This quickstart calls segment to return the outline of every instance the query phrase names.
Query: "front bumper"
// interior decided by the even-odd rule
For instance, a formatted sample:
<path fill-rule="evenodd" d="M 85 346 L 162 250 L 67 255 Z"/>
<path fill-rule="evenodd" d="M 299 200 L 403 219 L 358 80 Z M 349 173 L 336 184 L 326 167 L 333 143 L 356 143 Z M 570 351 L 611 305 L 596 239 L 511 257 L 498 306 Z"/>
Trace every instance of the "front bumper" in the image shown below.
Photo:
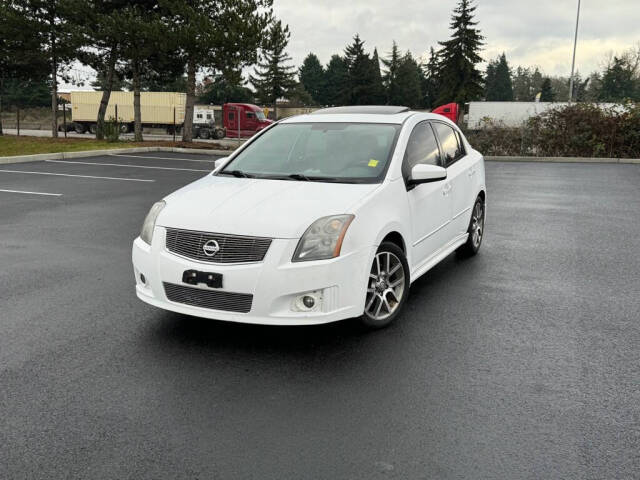
<path fill-rule="evenodd" d="M 364 309 L 368 273 L 375 250 L 373 246 L 329 260 L 291 263 L 291 259 L 297 245 L 298 239 L 274 239 L 263 261 L 258 263 L 238 264 L 217 264 L 195 261 L 178 256 L 165 249 L 165 228 L 156 226 L 151 247 L 138 238 L 134 241 L 132 253 L 137 295 L 144 302 L 163 309 L 194 316 L 234 322 L 275 325 L 308 325 L 328 323 L 361 315 Z M 203 284 L 188 287 L 212 291 L 232 292 L 253 295 L 251 307 L 247 314 L 199 307 L 171 301 L 166 296 L 164 282 L 187 286 L 182 282 L 183 272 L 191 269 L 223 274 L 223 289 L 211 289 Z M 312 292 L 320 299 L 313 311 L 296 311 L 295 299 L 302 294 Z M 145 282 L 140 278 L 143 274 Z"/>

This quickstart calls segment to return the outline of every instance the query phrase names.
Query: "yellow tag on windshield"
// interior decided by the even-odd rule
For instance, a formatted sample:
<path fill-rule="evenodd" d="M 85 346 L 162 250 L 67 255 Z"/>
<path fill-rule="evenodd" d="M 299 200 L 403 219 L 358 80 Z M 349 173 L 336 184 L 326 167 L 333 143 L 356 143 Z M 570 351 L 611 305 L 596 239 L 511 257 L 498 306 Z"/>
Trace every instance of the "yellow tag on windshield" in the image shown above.
<path fill-rule="evenodd" d="M 374 159 L 370 159 L 368 166 L 374 168 L 378 166 L 379 161 Z"/>

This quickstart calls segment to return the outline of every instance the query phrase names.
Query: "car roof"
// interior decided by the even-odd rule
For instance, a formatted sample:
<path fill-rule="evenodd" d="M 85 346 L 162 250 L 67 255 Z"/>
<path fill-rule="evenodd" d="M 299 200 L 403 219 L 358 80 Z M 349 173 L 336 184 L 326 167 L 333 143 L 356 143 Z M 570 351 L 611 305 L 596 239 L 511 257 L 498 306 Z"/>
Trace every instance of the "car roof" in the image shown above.
<path fill-rule="evenodd" d="M 411 109 L 403 106 L 375 105 L 356 105 L 354 106 L 344 106 L 324 108 L 312 112 L 313 115 L 324 114 L 352 113 L 355 114 L 394 114 L 407 112 Z"/>
<path fill-rule="evenodd" d="M 325 111 L 320 110 L 312 113 L 289 117 L 279 122 L 285 124 L 294 123 L 370 123 L 393 124 L 401 124 L 411 116 L 418 115 L 424 120 L 440 120 L 449 121 L 444 116 L 437 114 L 407 110 L 395 113 L 360 113 L 361 107 L 356 110 L 348 113 L 340 112 L 336 113 L 329 111 L 335 109 L 324 109 Z"/>

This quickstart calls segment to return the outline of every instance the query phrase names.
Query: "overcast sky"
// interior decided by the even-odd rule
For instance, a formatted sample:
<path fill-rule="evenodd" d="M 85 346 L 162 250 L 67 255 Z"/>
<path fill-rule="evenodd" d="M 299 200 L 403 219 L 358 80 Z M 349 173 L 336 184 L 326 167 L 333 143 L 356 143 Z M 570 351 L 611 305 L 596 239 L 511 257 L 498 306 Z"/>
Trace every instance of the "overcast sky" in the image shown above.
<path fill-rule="evenodd" d="M 449 19 L 457 0 L 274 0 L 275 14 L 290 26 L 291 34 L 289 52 L 297 67 L 309 52 L 315 52 L 325 65 L 333 54 L 342 52 L 355 33 L 359 33 L 369 51 L 377 47 L 380 55 L 385 56 L 390 49 L 392 40 L 396 40 L 402 51 L 411 50 L 416 57 L 422 55 L 438 42 L 449 38 Z M 486 41 L 482 55 L 485 60 L 494 58 L 504 51 L 511 65 L 538 65 L 549 75 L 569 75 L 577 4 L 577 0 L 477 0 L 476 19 Z M 608 51 L 620 52 L 640 43 L 640 0 L 582 0 L 576 69 L 586 75 L 601 66 Z"/>

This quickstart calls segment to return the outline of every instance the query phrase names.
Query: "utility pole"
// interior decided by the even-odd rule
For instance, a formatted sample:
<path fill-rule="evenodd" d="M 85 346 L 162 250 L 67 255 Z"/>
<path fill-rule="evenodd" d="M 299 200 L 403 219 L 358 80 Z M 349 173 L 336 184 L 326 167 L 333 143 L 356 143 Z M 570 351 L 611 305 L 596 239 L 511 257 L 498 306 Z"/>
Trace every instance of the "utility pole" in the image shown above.
<path fill-rule="evenodd" d="M 579 20 L 580 12 L 581 0 L 578 0 L 578 6 L 577 11 L 575 32 L 574 41 L 572 61 L 570 82 L 569 91 L 569 97 L 568 101 L 570 105 L 573 99 L 574 79 L 575 60 L 576 54 L 578 33 Z"/>

